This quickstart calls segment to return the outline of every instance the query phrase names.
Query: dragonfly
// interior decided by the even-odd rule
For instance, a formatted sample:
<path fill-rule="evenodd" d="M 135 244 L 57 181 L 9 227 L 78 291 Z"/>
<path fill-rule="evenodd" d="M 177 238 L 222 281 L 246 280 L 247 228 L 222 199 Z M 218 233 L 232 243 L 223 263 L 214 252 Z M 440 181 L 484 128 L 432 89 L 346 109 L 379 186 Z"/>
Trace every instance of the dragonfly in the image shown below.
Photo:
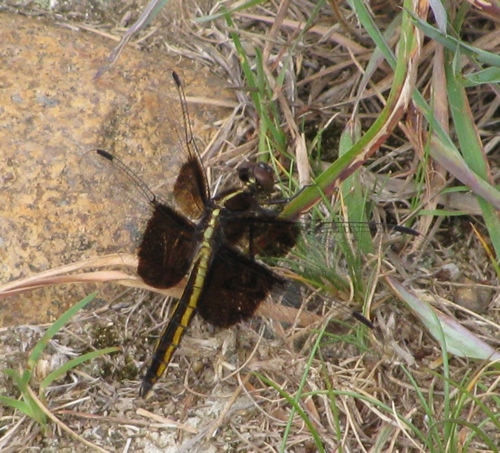
<path fill-rule="evenodd" d="M 148 186 L 146 182 L 129 166 L 117 156 L 101 148 L 86 152 L 85 160 L 119 183 L 117 192 L 128 192 L 131 199 L 146 207 L 147 216 L 140 234 L 137 251 L 138 262 L 137 275 L 149 286 L 160 289 L 172 288 L 185 280 L 185 286 L 155 346 L 139 392 L 145 398 L 165 372 L 195 314 L 215 326 L 226 328 L 252 317 L 261 303 L 272 294 L 284 292 L 288 284 L 287 280 L 260 260 L 270 257 L 278 258 L 287 255 L 296 244 L 305 226 L 299 221 L 280 218 L 280 210 L 275 208 L 276 203 L 265 204 L 274 186 L 274 173 L 271 167 L 263 163 L 243 165 L 238 172 L 239 184 L 213 194 L 193 136 L 184 90 L 178 74 L 172 71 L 172 77 L 179 99 L 179 116 L 182 120 L 182 127 L 176 131 L 182 150 L 179 169 L 173 185 L 171 201 L 167 201 Z M 369 230 L 376 224 L 353 223 L 335 228 Z M 355 311 L 353 315 L 370 327 L 371 323 Z"/>

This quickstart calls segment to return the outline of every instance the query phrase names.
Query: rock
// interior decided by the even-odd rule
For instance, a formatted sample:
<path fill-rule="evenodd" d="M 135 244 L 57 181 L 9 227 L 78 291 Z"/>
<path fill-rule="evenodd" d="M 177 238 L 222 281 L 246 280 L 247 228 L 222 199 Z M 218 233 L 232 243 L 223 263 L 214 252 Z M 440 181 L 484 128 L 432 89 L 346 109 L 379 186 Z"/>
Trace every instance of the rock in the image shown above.
<path fill-rule="evenodd" d="M 170 59 L 165 55 L 145 54 L 127 47 L 114 67 L 97 80 L 92 80 L 116 44 L 91 33 L 71 31 L 48 21 L 4 13 L 0 13 L 0 181 L 0 283 L 30 276 L 42 271 L 111 250 L 114 238 L 108 227 L 112 225 L 107 212 L 86 193 L 81 158 L 90 148 L 100 147 L 119 155 L 133 167 L 150 186 L 175 179 L 178 138 L 169 126 L 167 115 L 177 107 L 178 97 L 171 79 L 171 70 L 178 72 L 189 96 L 220 96 L 220 82 L 192 62 Z M 0 299 L 0 326 L 52 321 L 77 300 L 90 292 L 90 287 L 74 285 L 35 291 L 25 295 Z M 223 111 L 189 104 L 195 136 L 211 134 L 208 128 Z"/>

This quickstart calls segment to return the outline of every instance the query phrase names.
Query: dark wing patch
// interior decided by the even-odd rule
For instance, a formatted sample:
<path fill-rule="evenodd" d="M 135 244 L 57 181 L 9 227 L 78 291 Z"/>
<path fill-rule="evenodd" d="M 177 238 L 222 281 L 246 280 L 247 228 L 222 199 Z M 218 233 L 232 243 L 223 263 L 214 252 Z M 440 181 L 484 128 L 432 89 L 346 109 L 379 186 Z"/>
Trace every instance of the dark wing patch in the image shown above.
<path fill-rule="evenodd" d="M 188 272 L 197 247 L 196 229 L 194 224 L 164 204 L 157 204 L 150 219 L 147 224 L 138 253 L 139 262 L 137 273 L 149 285 L 158 288 L 169 288 L 178 283 Z"/>
<path fill-rule="evenodd" d="M 201 217 L 208 202 L 209 196 L 207 181 L 199 159 L 191 149 L 189 152 L 190 156 L 188 161 L 183 164 L 178 175 L 175 183 L 173 192 L 175 201 L 181 210 L 192 218 L 197 220 Z"/>
<path fill-rule="evenodd" d="M 284 256 L 295 246 L 301 231 L 300 226 L 297 222 L 293 221 L 282 220 L 278 218 L 271 219 L 266 223 L 265 218 L 259 222 L 258 217 L 256 223 L 252 236 L 253 252 L 262 257 L 280 257 Z"/>
<path fill-rule="evenodd" d="M 281 219 L 276 216 L 279 214 L 266 210 L 262 210 L 254 213 L 244 213 L 241 215 L 233 215 L 224 219 L 222 227 L 225 239 L 230 243 L 239 247 L 250 256 L 273 257 L 279 257 L 284 256 L 295 246 L 301 231 L 301 227 L 298 222 Z"/>
<path fill-rule="evenodd" d="M 209 269 L 198 305 L 198 312 L 205 320 L 214 325 L 222 327 L 228 327 L 240 321 L 250 318 L 260 304 L 275 287 L 284 287 L 286 281 L 263 265 L 229 247 L 221 246 L 216 252 Z"/>

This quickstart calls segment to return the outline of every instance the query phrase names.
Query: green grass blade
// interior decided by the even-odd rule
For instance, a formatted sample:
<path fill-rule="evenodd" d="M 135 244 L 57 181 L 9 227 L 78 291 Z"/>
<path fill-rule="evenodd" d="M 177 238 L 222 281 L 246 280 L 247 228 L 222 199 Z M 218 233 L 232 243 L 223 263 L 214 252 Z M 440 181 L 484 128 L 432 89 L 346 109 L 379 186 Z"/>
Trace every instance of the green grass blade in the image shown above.
<path fill-rule="evenodd" d="M 84 308 L 88 304 L 95 298 L 97 293 L 94 292 L 80 301 L 69 309 L 49 327 L 49 328 L 33 349 L 28 359 L 28 369 L 32 371 L 51 338 L 80 310 Z"/>
<path fill-rule="evenodd" d="M 500 84 L 500 68 L 490 67 L 483 70 L 473 73 L 464 75 L 463 87 L 467 87 L 476 86 L 484 84 Z"/>
<path fill-rule="evenodd" d="M 22 390 L 26 387 L 28 381 L 25 380 L 22 375 L 19 374 L 19 373 L 12 369 L 5 369 L 4 368 L 3 373 L 10 377 L 14 382 L 17 387 Z"/>
<path fill-rule="evenodd" d="M 14 409 L 18 410 L 31 418 L 34 418 L 33 413 L 30 406 L 23 401 L 22 401 L 12 398 L 0 395 L 0 403 L 1 403 L 6 406 L 11 407 Z"/>
<path fill-rule="evenodd" d="M 455 74 L 450 64 L 445 65 L 448 93 L 448 98 L 450 105 L 450 109 L 458 138 L 465 162 L 471 170 L 483 180 L 491 184 L 493 178 L 491 174 L 487 157 L 484 152 L 481 140 L 476 126 L 474 123 L 472 114 L 465 89 L 462 83 L 460 74 Z M 482 198 L 478 197 L 477 200 L 481 209 L 483 217 L 496 253 L 497 259 L 500 257 L 500 220 L 496 208 Z M 448 61 L 449 63 L 453 55 L 448 54 Z"/>
<path fill-rule="evenodd" d="M 6 404 L 20 410 L 28 416 L 43 426 L 46 424 L 46 414 L 40 409 L 36 403 L 31 397 L 28 391 L 29 380 L 26 380 L 24 372 L 22 377 L 14 370 L 10 369 L 2 370 L 7 376 L 11 377 L 18 388 L 24 401 L 23 402 L 7 397 L 1 397 Z M 9 401 L 17 401 L 16 405 L 10 404 Z"/>
<path fill-rule="evenodd" d="M 500 56 L 480 49 L 463 42 L 447 34 L 443 33 L 436 28 L 414 15 L 411 11 L 406 11 L 410 16 L 413 22 L 425 35 L 439 43 L 449 50 L 455 52 L 459 49 L 465 54 L 483 63 L 500 68 Z"/>
<path fill-rule="evenodd" d="M 67 362 L 63 365 L 58 368 L 51 373 L 40 383 L 40 387 L 39 394 L 44 394 L 46 389 L 53 381 L 66 374 L 70 370 L 87 361 L 90 361 L 104 355 L 119 351 L 122 349 L 119 347 L 109 347 L 104 349 L 90 352 L 82 355 L 71 360 Z"/>

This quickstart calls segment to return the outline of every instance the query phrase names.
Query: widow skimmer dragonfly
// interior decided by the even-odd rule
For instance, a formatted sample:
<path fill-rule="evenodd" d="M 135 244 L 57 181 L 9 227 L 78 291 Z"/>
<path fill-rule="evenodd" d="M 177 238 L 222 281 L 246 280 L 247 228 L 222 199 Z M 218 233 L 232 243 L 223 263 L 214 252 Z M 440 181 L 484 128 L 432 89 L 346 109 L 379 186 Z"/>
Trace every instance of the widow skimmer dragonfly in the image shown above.
<path fill-rule="evenodd" d="M 174 204 L 187 215 L 182 214 L 159 198 L 134 171 L 114 155 L 102 149 L 93 149 L 86 158 L 100 160 L 136 191 L 150 207 L 151 214 L 146 224 L 138 250 L 138 274 L 146 284 L 159 289 L 171 288 L 186 278 L 186 285 L 155 347 L 152 359 L 141 386 L 140 395 L 145 397 L 165 371 L 196 311 L 209 323 L 221 327 L 229 327 L 252 316 L 259 305 L 274 289 L 285 285 L 285 279 L 254 259 L 255 255 L 283 256 L 294 246 L 299 230 L 297 222 L 282 220 L 275 222 L 278 213 L 260 206 L 261 195 L 273 188 L 272 169 L 263 164 L 243 167 L 239 174 L 243 187 L 225 190 L 215 196 L 211 195 L 198 150 L 194 142 L 188 115 L 186 98 L 178 74 L 171 72 L 179 95 L 184 125 L 183 147 L 185 155 L 173 188 Z"/>
<path fill-rule="evenodd" d="M 220 327 L 229 327 L 252 316 L 260 305 L 271 293 L 284 291 L 289 281 L 254 259 L 257 257 L 283 257 L 294 247 L 303 227 L 298 221 L 280 218 L 280 212 L 266 208 L 266 194 L 272 190 L 274 181 L 272 169 L 264 164 L 242 166 L 239 172 L 242 187 L 234 187 L 212 195 L 191 128 L 184 91 L 178 74 L 171 72 L 179 96 L 180 116 L 183 123 L 182 133 L 176 130 L 178 140 L 182 142 L 182 162 L 172 190 L 175 207 L 155 194 L 133 170 L 117 157 L 102 149 L 94 149 L 86 154 L 85 159 L 103 164 L 120 184 L 135 193 L 135 197 L 148 207 L 148 216 L 139 245 L 137 274 L 149 286 L 159 289 L 170 289 L 186 280 L 184 290 L 155 346 L 152 359 L 141 384 L 140 395 L 146 397 L 154 385 L 166 371 L 171 359 L 195 313 L 213 325 Z M 339 230 L 371 231 L 375 223 L 355 222 L 348 226 L 340 226 Z M 357 312 L 350 312 L 354 317 L 372 329 L 372 323 Z M 401 232 L 413 234 L 412 230 L 396 226 Z M 174 126 L 172 118 L 169 125 Z"/>

